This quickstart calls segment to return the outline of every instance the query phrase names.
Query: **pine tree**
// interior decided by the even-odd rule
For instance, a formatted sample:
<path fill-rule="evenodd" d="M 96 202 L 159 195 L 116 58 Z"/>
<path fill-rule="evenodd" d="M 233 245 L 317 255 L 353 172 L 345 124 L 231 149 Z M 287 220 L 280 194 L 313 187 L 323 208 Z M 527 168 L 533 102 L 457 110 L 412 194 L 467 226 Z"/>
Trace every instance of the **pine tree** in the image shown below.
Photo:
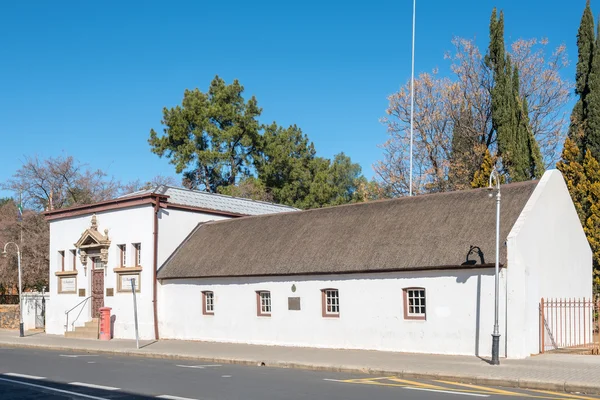
<path fill-rule="evenodd" d="M 487 187 L 489 184 L 489 179 L 492 172 L 496 163 L 496 159 L 490 153 L 489 149 L 486 149 L 484 154 L 482 163 L 478 171 L 475 172 L 473 180 L 471 182 L 471 188 L 478 188 Z M 504 175 L 503 177 L 501 174 L 500 179 L 500 183 L 505 183 Z"/>
<path fill-rule="evenodd" d="M 583 148 L 583 124 L 587 114 L 586 109 L 586 98 L 590 90 L 588 82 L 591 68 L 594 49 L 594 21 L 590 5 L 590 1 L 588 0 L 582 16 L 577 36 L 578 56 L 578 60 L 576 68 L 576 80 L 575 93 L 579 98 L 575 105 L 571 115 L 571 123 L 569 129 L 569 136 L 576 144 L 580 149 Z M 583 154 L 581 152 L 579 162 L 583 162 Z"/>
<path fill-rule="evenodd" d="M 568 137 L 565 142 L 561 159 L 557 166 L 562 173 L 565 179 L 574 204 L 593 252 L 594 278 L 596 288 L 600 287 L 600 167 L 598 160 L 600 156 L 600 34 L 595 39 L 594 30 L 594 21 L 588 0 L 581 21 L 577 37 L 578 51 L 578 57 L 575 92 L 579 97 L 571 115 L 571 121 Z"/>
<path fill-rule="evenodd" d="M 557 163 L 557 167 L 562 173 L 570 193 L 578 215 L 583 227 L 586 223 L 588 210 L 587 200 L 588 182 L 583 166 L 577 160 L 581 159 L 580 151 L 573 139 L 567 137 L 565 141 L 562 153 L 561 160 Z"/>
<path fill-rule="evenodd" d="M 600 163 L 593 157 L 592 152 L 588 150 L 585 155 L 583 168 L 588 181 L 587 202 L 589 205 L 589 210 L 587 219 L 584 228 L 589 243 L 593 253 L 593 269 L 595 286 L 600 284 Z"/>

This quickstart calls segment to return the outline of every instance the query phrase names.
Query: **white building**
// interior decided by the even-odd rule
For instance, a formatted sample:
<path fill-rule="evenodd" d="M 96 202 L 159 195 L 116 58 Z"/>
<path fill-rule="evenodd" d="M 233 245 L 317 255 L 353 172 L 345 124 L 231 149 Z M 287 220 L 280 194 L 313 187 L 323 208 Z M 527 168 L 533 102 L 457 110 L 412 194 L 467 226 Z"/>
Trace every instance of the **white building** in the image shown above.
<path fill-rule="evenodd" d="M 51 212 L 51 253 L 57 257 L 51 265 L 52 321 L 49 333 L 64 332 L 64 311 L 84 297 L 77 297 L 80 290 L 91 291 L 91 267 L 82 273 L 80 266 L 72 295 L 58 294 L 59 281 L 70 272 L 57 271 L 64 256 L 78 238 L 78 261 L 89 237 L 109 228 L 104 282 L 111 282 L 115 295 L 103 298 L 115 316 L 114 337 L 133 337 L 131 294 L 118 292 L 138 263 L 143 267 L 139 297 L 140 325 L 144 337 L 281 345 L 488 356 L 490 352 L 494 313 L 495 201 L 484 188 L 469 191 L 435 194 L 304 211 L 255 216 L 226 220 L 223 215 L 186 212 L 169 229 L 159 225 L 175 217 L 173 206 L 161 194 L 145 194 L 152 202 L 99 212 L 110 204 L 91 206 L 86 215 L 70 216 L 70 210 Z M 500 301 L 501 356 L 521 358 L 538 352 L 540 344 L 540 297 L 589 298 L 592 292 L 592 254 L 561 174 L 556 170 L 547 172 L 540 181 L 502 185 Z M 135 243 L 152 243 L 154 206 L 159 214 L 158 256 L 153 258 L 151 245 L 142 247 L 141 261 L 135 262 Z M 119 243 L 128 246 L 126 267 L 121 268 Z M 157 302 L 152 303 L 153 274 L 158 266 Z M 89 227 L 92 211 L 97 215 L 98 232 Z M 290 211 L 258 202 L 272 211 Z M 81 322 L 91 319 L 89 310 Z"/>
<path fill-rule="evenodd" d="M 157 337 L 156 306 L 160 300 L 156 298 L 157 294 L 156 273 L 157 269 L 198 223 L 260 214 L 293 211 L 297 209 L 272 204 L 165 186 L 160 186 L 152 190 L 140 191 L 127 196 L 95 204 L 51 211 L 45 213 L 50 225 L 50 269 L 49 294 L 51 298 L 46 307 L 46 333 L 61 334 L 80 326 L 79 332 L 69 333 L 74 336 L 97 337 L 98 326 L 96 318 L 100 307 L 112 307 L 113 335 L 118 338 L 135 338 L 131 287 L 130 280 L 136 279 L 139 328 L 140 338 L 151 339 Z M 94 321 L 89 327 L 86 332 L 84 323 Z"/>

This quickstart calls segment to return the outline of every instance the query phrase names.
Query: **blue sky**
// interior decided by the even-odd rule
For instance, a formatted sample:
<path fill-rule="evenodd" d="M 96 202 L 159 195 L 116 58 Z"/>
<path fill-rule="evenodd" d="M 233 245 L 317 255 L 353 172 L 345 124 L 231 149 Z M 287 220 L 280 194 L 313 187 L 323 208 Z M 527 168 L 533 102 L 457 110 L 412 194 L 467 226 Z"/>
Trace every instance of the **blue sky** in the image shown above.
<path fill-rule="evenodd" d="M 373 176 L 372 164 L 382 157 L 378 146 L 386 140 L 386 128 L 378 121 L 385 113 L 387 97 L 410 78 L 412 0 L 350 2 L 334 1 L 269 2 L 253 1 L 175 1 L 171 2 L 133 1 L 24 1 L 2 2 L 0 9 L 0 135 L 1 141 L 0 182 L 8 179 L 20 165 L 25 156 L 71 155 L 94 168 L 101 168 L 120 180 L 149 179 L 157 174 L 174 175 L 173 165 L 151 153 L 147 141 L 151 127 L 159 131 L 163 107 L 180 104 L 185 88 L 205 90 L 216 73 L 229 82 L 236 78 L 245 86 L 247 96 L 255 95 L 263 109 L 262 122 L 276 121 L 281 125 L 298 124 L 315 144 L 319 155 L 330 157 L 342 151 L 362 166 L 365 176 Z M 552 47 L 566 43 L 571 63 L 565 76 L 573 80 L 576 55 L 576 33 L 585 0 L 417 0 L 416 73 L 439 67 L 443 73 L 449 67 L 443 56 L 453 36 L 476 37 L 482 48 L 486 46 L 490 11 L 495 6 L 505 11 L 507 42 L 520 38 L 548 36 Z M 592 1 L 593 10 L 600 13 L 600 5 Z"/>

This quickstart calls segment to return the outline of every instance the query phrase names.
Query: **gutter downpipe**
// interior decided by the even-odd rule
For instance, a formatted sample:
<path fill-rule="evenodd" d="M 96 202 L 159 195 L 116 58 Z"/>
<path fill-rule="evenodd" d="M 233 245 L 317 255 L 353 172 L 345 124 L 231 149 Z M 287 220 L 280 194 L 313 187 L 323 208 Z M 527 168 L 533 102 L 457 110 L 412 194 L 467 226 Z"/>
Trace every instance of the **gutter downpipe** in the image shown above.
<path fill-rule="evenodd" d="M 158 219 L 158 214 L 160 211 L 160 196 L 154 196 L 154 201 L 153 242 L 153 308 L 154 330 L 155 340 L 159 340 L 158 318 L 157 305 L 157 281 L 158 249 L 158 236 L 159 232 Z"/>

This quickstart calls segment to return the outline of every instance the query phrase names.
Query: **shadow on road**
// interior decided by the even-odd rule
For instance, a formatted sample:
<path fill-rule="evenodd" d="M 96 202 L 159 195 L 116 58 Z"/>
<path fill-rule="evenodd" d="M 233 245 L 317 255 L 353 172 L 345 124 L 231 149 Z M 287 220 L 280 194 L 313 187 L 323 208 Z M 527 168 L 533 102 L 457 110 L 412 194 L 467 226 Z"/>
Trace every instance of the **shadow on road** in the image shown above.
<path fill-rule="evenodd" d="M 65 383 L 55 382 L 44 379 L 29 379 L 25 378 L 0 375 L 0 391 L 2 400 L 36 400 L 45 399 L 60 400 L 75 399 L 120 400 L 129 399 L 133 400 L 156 399 L 156 396 L 149 396 L 117 390 L 110 390 L 80 386 Z"/>

